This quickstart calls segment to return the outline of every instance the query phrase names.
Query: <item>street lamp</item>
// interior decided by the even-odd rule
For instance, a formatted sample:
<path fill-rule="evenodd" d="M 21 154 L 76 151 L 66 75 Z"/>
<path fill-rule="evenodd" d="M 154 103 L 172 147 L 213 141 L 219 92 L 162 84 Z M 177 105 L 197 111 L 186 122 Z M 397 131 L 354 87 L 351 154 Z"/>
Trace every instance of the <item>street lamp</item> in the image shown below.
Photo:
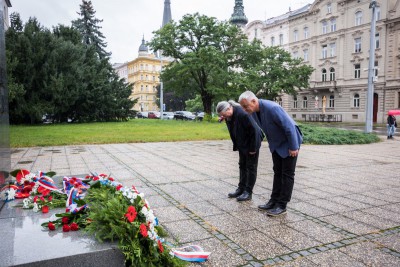
<path fill-rule="evenodd" d="M 373 101 L 374 83 L 373 85 L 374 76 L 375 48 L 375 44 L 376 18 L 376 9 L 377 3 L 375 0 L 371 0 L 370 6 L 368 7 L 372 9 L 372 17 L 370 35 L 370 47 L 369 56 L 368 79 L 368 89 L 367 93 L 366 112 L 366 116 L 365 133 L 372 133 L 373 117 Z"/>
<path fill-rule="evenodd" d="M 161 65 L 160 72 L 160 76 L 159 74 L 160 80 L 160 119 L 163 119 L 164 104 L 163 103 L 163 82 L 161 78 L 162 69 L 163 65 L 162 53 L 159 52 L 161 51 L 157 51 L 157 56 L 160 60 Z"/>

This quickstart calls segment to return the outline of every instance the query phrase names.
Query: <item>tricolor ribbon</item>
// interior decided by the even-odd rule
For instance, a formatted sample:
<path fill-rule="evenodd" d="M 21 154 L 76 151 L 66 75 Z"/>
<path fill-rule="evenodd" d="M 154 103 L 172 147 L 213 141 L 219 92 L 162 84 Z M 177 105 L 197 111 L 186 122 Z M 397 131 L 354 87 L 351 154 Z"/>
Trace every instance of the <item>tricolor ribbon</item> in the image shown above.
<path fill-rule="evenodd" d="M 178 248 L 172 248 L 171 251 L 175 257 L 176 257 L 182 260 L 192 262 L 202 262 L 206 261 L 211 253 L 212 252 L 204 252 L 202 248 L 200 246 L 194 245 L 189 245 L 191 246 L 187 246 Z"/>

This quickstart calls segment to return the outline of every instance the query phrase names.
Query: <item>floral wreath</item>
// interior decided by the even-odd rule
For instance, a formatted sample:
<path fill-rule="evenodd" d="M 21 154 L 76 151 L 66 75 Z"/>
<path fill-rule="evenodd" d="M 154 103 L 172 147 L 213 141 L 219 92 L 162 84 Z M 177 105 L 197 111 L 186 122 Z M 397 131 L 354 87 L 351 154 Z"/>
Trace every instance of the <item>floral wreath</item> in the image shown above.
<path fill-rule="evenodd" d="M 25 170 L 16 170 L 9 173 L 16 178 L 15 182 L 3 186 L 0 191 L 0 198 L 8 202 L 16 198 L 23 198 L 22 203 L 15 206 L 46 213 L 52 208 L 66 207 L 65 213 L 52 214 L 48 222 L 43 223 L 42 226 L 52 232 L 61 226 L 63 232 L 75 231 L 82 229 L 93 235 L 100 241 L 117 240 L 119 248 L 124 255 L 127 266 L 185 266 L 187 261 L 194 261 L 201 262 L 206 260 L 211 253 L 203 251 L 199 246 L 188 246 L 181 248 L 174 248 L 164 242 L 165 232 L 159 223 L 143 193 L 139 193 L 135 186 L 129 187 L 124 186 L 109 175 L 92 173 L 84 178 L 72 177 L 63 177 L 63 189 L 57 188 L 52 177 L 56 174 L 52 172 L 39 172 L 35 174 Z"/>

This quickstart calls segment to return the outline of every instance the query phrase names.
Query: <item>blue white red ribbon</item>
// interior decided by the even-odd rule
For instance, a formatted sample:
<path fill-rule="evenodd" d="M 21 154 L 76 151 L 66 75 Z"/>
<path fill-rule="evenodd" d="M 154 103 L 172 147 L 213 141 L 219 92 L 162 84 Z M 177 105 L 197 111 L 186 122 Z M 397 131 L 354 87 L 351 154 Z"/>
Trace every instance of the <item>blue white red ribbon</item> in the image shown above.
<path fill-rule="evenodd" d="M 173 255 L 182 260 L 192 262 L 202 262 L 206 261 L 211 253 L 212 252 L 205 252 L 200 246 L 194 245 L 189 245 L 191 246 L 186 246 L 178 248 L 172 248 L 171 251 Z"/>

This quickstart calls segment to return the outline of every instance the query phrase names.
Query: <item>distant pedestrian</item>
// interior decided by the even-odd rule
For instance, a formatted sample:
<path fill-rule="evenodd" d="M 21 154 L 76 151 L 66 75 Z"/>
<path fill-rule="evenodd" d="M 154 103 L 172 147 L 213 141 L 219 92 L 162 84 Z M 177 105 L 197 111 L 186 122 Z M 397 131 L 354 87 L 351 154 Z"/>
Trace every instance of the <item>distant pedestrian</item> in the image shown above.
<path fill-rule="evenodd" d="M 258 163 L 259 151 L 262 139 L 262 132 L 252 117 L 244 111 L 239 104 L 231 100 L 232 101 L 223 101 L 219 102 L 216 108 L 217 113 L 225 120 L 233 145 L 233 151 L 239 151 L 239 182 L 238 187 L 235 192 L 229 193 L 228 197 L 237 199 L 237 201 L 244 201 L 251 200 L 254 186 L 256 181 Z"/>
<path fill-rule="evenodd" d="M 271 216 L 277 216 L 286 213 L 287 204 L 291 199 L 293 189 L 296 164 L 299 151 L 302 140 L 302 133 L 294 121 L 284 110 L 280 105 L 272 101 L 259 99 L 250 91 L 246 91 L 240 95 L 239 102 L 246 111 L 250 113 L 266 135 L 272 155 L 274 176 L 272 193 L 270 199 L 266 204 L 258 206 L 259 209 L 266 210 L 267 214 Z"/>
<path fill-rule="evenodd" d="M 395 132 L 396 127 L 397 125 L 396 118 L 392 115 L 388 115 L 387 120 L 387 139 L 392 139 Z"/>

